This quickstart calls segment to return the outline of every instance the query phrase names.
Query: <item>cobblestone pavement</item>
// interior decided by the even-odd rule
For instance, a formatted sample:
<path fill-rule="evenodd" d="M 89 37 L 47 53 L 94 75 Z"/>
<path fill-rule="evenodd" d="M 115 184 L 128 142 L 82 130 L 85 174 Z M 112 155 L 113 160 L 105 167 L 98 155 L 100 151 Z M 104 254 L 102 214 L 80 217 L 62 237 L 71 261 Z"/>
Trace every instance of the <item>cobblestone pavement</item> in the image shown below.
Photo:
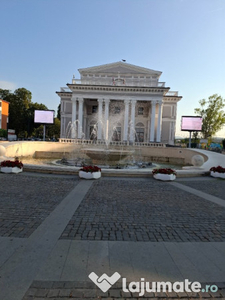
<path fill-rule="evenodd" d="M 225 180 L 221 179 L 210 179 L 212 180 L 198 181 L 189 180 L 191 181 L 185 180 L 183 180 L 178 183 L 180 183 L 190 187 L 201 191 L 206 193 L 220 198 L 225 200 Z"/>
<path fill-rule="evenodd" d="M 23 300 L 35 300 L 62 299 L 67 300 L 72 299 L 101 300 L 99 299 L 116 300 L 122 300 L 129 299 L 127 300 L 154 299 L 183 299 L 181 300 L 190 299 L 225 299 L 225 283 L 213 283 L 213 285 L 217 284 L 218 288 L 219 288 L 217 292 L 198 292 L 200 293 L 186 292 L 179 293 L 171 292 L 149 292 L 140 297 L 138 292 L 124 292 L 122 289 L 121 283 L 117 283 L 105 293 L 104 293 L 99 289 L 92 283 L 78 282 L 66 281 L 68 282 L 61 281 L 57 282 L 51 281 L 34 281 L 24 297 Z M 202 286 L 206 286 L 203 283 Z M 129 285 L 127 283 L 126 287 Z"/>
<path fill-rule="evenodd" d="M 147 180 L 108 180 L 108 179 L 95 182 L 82 202 L 74 214 L 61 236 L 62 239 L 94 240 L 135 241 L 150 241 L 159 242 L 166 241 L 185 242 L 189 241 L 193 242 L 198 241 L 206 242 L 211 241 L 225 241 L 225 209 L 218 205 L 194 195 L 183 191 L 173 186 L 169 183 L 154 181 L 156 180 L 150 178 Z"/>
<path fill-rule="evenodd" d="M 37 176 L 17 174 L 0 174 L 0 237 L 13 237 L 26 238 L 30 236 L 34 231 L 51 212 L 70 191 L 78 183 L 78 179 L 70 178 L 61 178 L 45 176 Z"/>

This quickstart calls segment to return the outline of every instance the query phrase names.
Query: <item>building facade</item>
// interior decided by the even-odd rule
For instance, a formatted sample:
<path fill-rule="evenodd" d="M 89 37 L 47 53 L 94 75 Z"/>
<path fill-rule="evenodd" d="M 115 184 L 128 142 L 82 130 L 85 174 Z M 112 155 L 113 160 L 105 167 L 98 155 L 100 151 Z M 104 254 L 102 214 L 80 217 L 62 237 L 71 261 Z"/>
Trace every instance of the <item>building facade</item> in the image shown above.
<path fill-rule="evenodd" d="M 9 102 L 8 102 L 4 100 L 0 99 L 0 129 L 3 129 L 7 130 L 8 119 L 9 111 Z"/>
<path fill-rule="evenodd" d="M 158 82 L 162 72 L 149 69 L 133 65 L 123 62 L 114 63 L 87 68 L 79 69 L 80 79 L 72 78 L 72 83 L 68 83 L 66 87 L 57 92 L 61 100 L 61 138 L 82 139 L 90 140 L 122 142 L 129 143 L 152 143 L 152 142 L 174 144 L 176 123 L 177 103 L 182 97 L 178 96 L 178 92 L 171 92 L 169 87 L 166 87 L 164 82 Z"/>

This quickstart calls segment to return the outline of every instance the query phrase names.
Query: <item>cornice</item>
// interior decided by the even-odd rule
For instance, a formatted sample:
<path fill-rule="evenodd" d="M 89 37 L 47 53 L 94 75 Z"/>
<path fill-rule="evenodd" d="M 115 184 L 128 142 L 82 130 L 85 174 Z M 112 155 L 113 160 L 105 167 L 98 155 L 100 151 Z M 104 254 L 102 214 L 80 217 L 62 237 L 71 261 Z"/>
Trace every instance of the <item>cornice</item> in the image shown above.
<path fill-rule="evenodd" d="M 61 97 L 71 97 L 72 96 L 72 92 L 57 92 L 56 90 L 56 94 Z"/>
<path fill-rule="evenodd" d="M 163 96 L 163 100 L 164 104 L 166 101 L 167 103 L 170 102 L 177 102 L 181 100 L 182 98 L 182 96 Z"/>
<path fill-rule="evenodd" d="M 118 86 L 94 85 L 74 84 L 67 84 L 67 85 L 71 90 L 72 91 L 87 91 L 106 92 L 128 92 L 126 93 L 132 92 L 151 93 L 163 93 L 169 91 L 170 88 L 168 87 L 147 87 L 127 86 Z"/>

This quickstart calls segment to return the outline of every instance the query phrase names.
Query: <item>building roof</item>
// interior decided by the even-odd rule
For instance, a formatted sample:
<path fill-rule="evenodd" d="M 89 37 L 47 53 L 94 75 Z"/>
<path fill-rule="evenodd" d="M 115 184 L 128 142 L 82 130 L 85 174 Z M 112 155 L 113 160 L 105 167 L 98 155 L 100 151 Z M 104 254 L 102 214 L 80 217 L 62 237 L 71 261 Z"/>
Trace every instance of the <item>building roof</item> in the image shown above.
<path fill-rule="evenodd" d="M 153 76 L 157 78 L 159 78 L 162 73 L 162 72 L 142 67 L 126 63 L 127 62 L 117 62 L 113 63 L 107 64 L 97 66 L 79 69 L 77 70 L 79 71 L 81 75 L 94 74 L 106 74 L 108 75 L 113 74 L 118 75 L 118 73 L 121 75 L 137 75 L 141 76 L 142 75 L 149 76 Z"/>

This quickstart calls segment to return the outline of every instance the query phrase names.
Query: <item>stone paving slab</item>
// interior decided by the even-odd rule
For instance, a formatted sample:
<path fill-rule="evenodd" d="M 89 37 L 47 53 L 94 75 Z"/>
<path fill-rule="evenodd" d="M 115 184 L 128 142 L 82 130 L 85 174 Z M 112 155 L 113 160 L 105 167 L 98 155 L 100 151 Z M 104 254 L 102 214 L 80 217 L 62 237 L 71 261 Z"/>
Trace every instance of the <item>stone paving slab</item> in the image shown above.
<path fill-rule="evenodd" d="M 79 183 L 57 206 L 32 234 L 29 238 L 23 239 L 23 244 L 20 246 L 16 245 L 12 245 L 13 249 L 8 249 L 11 251 L 10 258 L 5 255 L 7 248 L 3 248 L 1 254 L 6 258 L 0 269 L 0 300 L 21 300 L 30 285 L 36 276 L 41 266 L 44 265 L 50 254 L 54 248 L 63 230 L 86 193 L 92 183 L 88 181 L 79 181 Z M 8 240 L 12 238 L 4 238 Z"/>
<path fill-rule="evenodd" d="M 80 181 L 78 185 L 55 208 L 29 237 L 24 239 L 0 238 L 0 249 L 5 254 L 9 245 L 11 253 L 3 259 L 4 263 L 0 270 L 0 300 L 22 300 L 79 299 L 137 300 L 144 299 L 225 299 L 225 243 L 219 241 L 218 236 L 223 237 L 222 233 L 224 229 L 224 207 L 204 199 L 204 194 L 197 196 L 193 193 L 186 191 L 170 183 L 163 183 L 150 179 L 120 179 L 114 180 L 102 178 L 99 182 Z M 59 239 L 66 225 L 70 224 L 71 218 L 84 205 L 83 218 L 85 226 L 97 216 L 102 224 L 109 223 L 108 219 L 118 216 L 131 231 L 135 232 L 139 229 L 144 230 L 142 226 L 136 228 L 128 227 L 137 219 L 141 225 L 146 224 L 151 220 L 155 231 L 170 232 L 171 227 L 184 237 L 191 236 L 192 241 L 172 240 L 138 240 L 104 240 L 64 238 Z M 88 274 L 94 270 L 99 276 L 105 272 L 110 275 L 117 271 L 123 276 L 132 280 L 151 275 L 151 279 L 162 281 L 167 279 L 172 282 L 180 278 L 187 278 L 205 283 L 210 282 L 219 286 L 219 292 L 212 294 L 208 293 L 196 294 L 157 292 L 141 297 L 134 293 L 123 293 L 120 286 L 115 284 L 105 295 L 88 280 Z M 205 235 L 201 228 L 207 232 L 213 229 L 213 243 L 203 239 Z M 188 234 L 184 235 L 186 228 L 184 224 L 190 225 Z M 27 177 L 27 174 L 21 174 L 17 177 Z M 39 189 L 42 185 L 43 175 L 41 179 Z M 153 219 L 153 213 L 158 217 Z M 192 238 L 197 235 L 197 240 Z"/>
<path fill-rule="evenodd" d="M 91 241 L 59 240 L 53 250 L 35 278 L 36 280 L 53 281 L 87 281 L 89 273 L 94 272 L 99 275 L 105 273 L 110 275 L 116 272 L 131 281 L 138 281 L 142 278 L 147 278 L 152 281 L 182 281 L 187 278 L 192 281 L 196 281 L 205 282 L 212 281 L 216 282 L 221 281 L 225 281 L 225 243 L 207 243 L 195 242 L 193 243 L 147 242 Z"/>
<path fill-rule="evenodd" d="M 197 179 L 196 181 L 190 180 L 183 180 L 178 182 L 182 183 L 182 184 L 187 186 L 201 191 L 206 193 L 220 198 L 224 200 L 225 200 L 225 180 L 212 178 L 211 180 L 198 181 Z"/>
<path fill-rule="evenodd" d="M 199 241 L 206 242 L 225 241 L 225 208 L 192 194 L 186 192 L 176 187 L 169 183 L 159 182 L 150 178 L 147 180 L 100 180 L 94 183 L 92 187 L 74 214 L 61 236 L 61 239 L 125 241 L 178 242 L 195 242 Z"/>
<path fill-rule="evenodd" d="M 131 300 L 150 299 L 184 299 L 225 299 L 225 283 L 222 282 L 217 284 L 219 288 L 217 292 L 201 292 L 197 293 L 189 292 L 169 292 L 168 290 L 165 292 L 145 292 L 145 294 L 140 297 L 138 292 L 123 292 L 121 283 L 117 283 L 105 293 L 103 292 L 92 283 L 90 282 L 68 281 L 34 281 L 28 290 L 22 300 L 35 300 L 62 299 L 66 300 L 73 299 L 87 299 L 95 300 L 99 299 L 116 300 L 123 300 L 127 299 Z M 216 283 L 206 283 L 210 285 L 214 285 Z M 202 283 L 202 287 L 206 286 Z"/>
<path fill-rule="evenodd" d="M 78 182 L 78 178 L 61 178 L 45 176 L 33 176 L 18 174 L 0 174 L 0 237 L 12 237 L 27 238 L 34 232 L 43 221 L 56 207 L 69 192 L 75 187 Z"/>

